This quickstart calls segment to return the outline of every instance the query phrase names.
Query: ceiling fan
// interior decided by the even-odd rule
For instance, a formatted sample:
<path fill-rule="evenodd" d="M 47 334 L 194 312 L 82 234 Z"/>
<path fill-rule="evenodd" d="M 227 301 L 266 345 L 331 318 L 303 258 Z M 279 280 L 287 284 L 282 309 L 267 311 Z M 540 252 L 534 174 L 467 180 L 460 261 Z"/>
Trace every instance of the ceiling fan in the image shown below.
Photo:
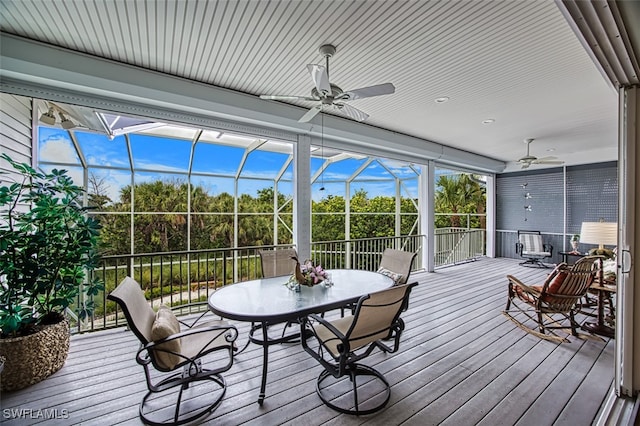
<path fill-rule="evenodd" d="M 563 164 L 564 162 L 556 159 L 556 157 L 550 156 L 546 157 L 538 158 L 530 154 L 530 144 L 535 140 L 531 138 L 523 140 L 527 145 L 527 151 L 525 156 L 516 161 L 521 164 L 521 168 L 524 169 L 528 168 L 531 164 Z"/>
<path fill-rule="evenodd" d="M 261 95 L 259 98 L 273 100 L 296 100 L 315 101 L 320 103 L 313 107 L 297 121 L 302 122 L 308 122 L 323 109 L 327 107 L 332 107 L 347 116 L 357 121 L 365 121 L 370 115 L 344 102 L 353 100 L 382 95 L 391 94 L 395 92 L 395 88 L 392 83 L 388 83 L 360 88 L 353 90 L 344 91 L 338 86 L 330 82 L 329 77 L 329 59 L 336 53 L 336 49 L 333 45 L 327 44 L 320 47 L 319 52 L 325 59 L 326 66 L 315 64 L 308 64 L 307 68 L 315 85 L 311 92 L 310 96 L 280 95 Z"/>

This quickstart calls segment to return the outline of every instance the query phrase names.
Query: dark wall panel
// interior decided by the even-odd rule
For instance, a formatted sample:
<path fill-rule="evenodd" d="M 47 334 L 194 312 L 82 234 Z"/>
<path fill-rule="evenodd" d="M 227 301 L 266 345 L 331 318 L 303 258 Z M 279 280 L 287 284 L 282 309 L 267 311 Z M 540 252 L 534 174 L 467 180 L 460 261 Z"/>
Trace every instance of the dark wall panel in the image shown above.
<path fill-rule="evenodd" d="M 568 203 L 567 214 L 567 229 L 569 234 L 578 234 L 583 221 L 596 222 L 603 218 L 605 222 L 617 222 L 618 183 L 616 163 L 602 163 L 600 164 L 576 167 L 567 170 L 567 199 Z"/>
<path fill-rule="evenodd" d="M 496 182 L 497 190 L 497 229 L 506 230 L 538 230 L 542 232 L 563 232 L 563 177 L 562 170 L 554 169 L 550 172 L 512 173 L 497 176 Z M 531 206 L 531 211 L 526 211 L 525 206 Z M 528 192 L 531 198 L 524 198 Z"/>
<path fill-rule="evenodd" d="M 498 231 L 496 237 L 496 257 L 519 257 L 515 252 L 516 233 L 518 229 L 542 231 L 545 242 L 554 245 L 554 255 L 549 263 L 556 263 L 560 261 L 560 257 L 557 253 L 563 250 L 570 250 L 568 239 L 573 234 L 579 233 L 582 221 L 597 221 L 601 219 L 608 222 L 617 222 L 618 183 L 617 162 L 566 167 L 567 234 L 564 236 L 564 179 L 562 167 L 537 171 L 527 171 L 497 175 L 496 180 L 497 199 L 496 222 Z M 584 251 L 592 247 L 580 245 L 579 250 Z M 525 211 L 524 205 L 531 205 L 531 211 Z M 532 198 L 525 199 L 527 191 Z"/>

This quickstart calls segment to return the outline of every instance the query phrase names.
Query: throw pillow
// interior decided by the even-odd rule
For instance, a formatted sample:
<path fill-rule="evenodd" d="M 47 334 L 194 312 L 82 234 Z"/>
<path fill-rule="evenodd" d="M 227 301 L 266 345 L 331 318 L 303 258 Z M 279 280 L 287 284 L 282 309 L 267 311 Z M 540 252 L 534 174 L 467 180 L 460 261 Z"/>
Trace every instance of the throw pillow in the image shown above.
<path fill-rule="evenodd" d="M 560 288 L 568 274 L 569 273 L 565 270 L 561 270 L 563 271 L 560 271 L 554 276 L 549 285 L 547 291 L 552 294 L 557 294 Z"/>
<path fill-rule="evenodd" d="M 180 332 L 180 324 L 169 307 L 162 305 L 158 310 L 156 317 L 152 326 L 151 335 L 154 341 L 160 340 Z M 181 353 L 181 344 L 180 339 L 176 339 L 156 346 L 158 350 L 154 351 L 154 355 L 159 365 L 164 368 L 170 370 L 185 359 L 173 353 Z"/>
<path fill-rule="evenodd" d="M 385 268 L 381 267 L 376 271 L 390 278 L 394 281 L 394 285 L 396 285 L 402 280 L 403 276 L 402 274 L 396 273 Z"/>
<path fill-rule="evenodd" d="M 556 268 L 551 274 L 552 278 L 547 289 L 547 294 L 543 300 L 548 303 L 563 303 L 566 301 L 562 299 L 550 297 L 549 295 L 556 294 L 562 294 L 559 291 L 566 278 L 568 274 L 567 268 L 565 264 L 559 264 Z M 540 292 L 542 289 L 540 287 Z"/>

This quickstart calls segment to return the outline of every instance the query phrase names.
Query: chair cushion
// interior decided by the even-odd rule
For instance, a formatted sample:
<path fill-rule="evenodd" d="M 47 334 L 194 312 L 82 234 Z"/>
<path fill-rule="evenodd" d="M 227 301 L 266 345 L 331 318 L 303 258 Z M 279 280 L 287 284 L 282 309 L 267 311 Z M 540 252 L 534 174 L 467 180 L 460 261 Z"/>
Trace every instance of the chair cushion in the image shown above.
<path fill-rule="evenodd" d="M 151 332 L 153 341 L 160 340 L 180 332 L 180 325 L 174 313 L 167 306 L 161 305 L 156 314 L 156 317 L 153 323 Z M 177 355 L 165 351 L 177 353 L 181 353 L 181 343 L 180 338 L 157 346 L 159 350 L 153 351 L 159 365 L 166 369 L 172 369 L 184 359 Z"/>
<path fill-rule="evenodd" d="M 537 253 L 544 252 L 543 245 L 542 236 L 538 234 L 530 234 L 524 233 L 519 236 L 520 241 L 523 245 L 523 250 L 527 252 L 533 253 Z"/>
<path fill-rule="evenodd" d="M 557 294 L 561 286 L 569 273 L 565 270 L 560 270 L 557 274 L 552 280 L 549 285 L 547 291 L 548 293 L 553 294 Z"/>
<path fill-rule="evenodd" d="M 559 298 L 554 298 L 549 295 L 558 294 L 561 287 L 568 274 L 565 265 L 558 265 L 554 270 L 551 275 L 553 277 L 549 284 L 547 288 L 547 293 L 542 296 L 542 300 L 548 303 L 561 303 L 564 301 Z M 542 292 L 543 286 L 541 285 L 533 285 L 531 287 L 540 292 Z M 529 299 L 535 303 L 535 299 L 527 295 Z"/>
<path fill-rule="evenodd" d="M 394 285 L 398 284 L 402 279 L 403 275 L 392 271 L 382 267 L 381 267 L 376 271 L 390 278 L 394 281 Z"/>
<path fill-rule="evenodd" d="M 523 250 L 522 253 L 523 255 L 532 256 L 548 257 L 552 255 L 551 254 L 550 252 L 540 251 L 531 251 Z"/>
<path fill-rule="evenodd" d="M 568 273 L 566 270 L 566 264 L 562 264 L 557 266 L 551 274 L 551 276 L 555 275 L 549 285 L 547 289 L 547 293 L 557 293 L 559 289 L 564 281 Z M 531 304 L 536 304 L 536 297 L 533 295 L 525 292 L 522 288 L 518 286 L 514 286 L 514 290 L 521 300 Z M 533 285 L 530 287 L 542 293 L 543 285 Z M 552 300 L 546 296 L 543 300 L 548 301 Z"/>
<path fill-rule="evenodd" d="M 518 297 L 525 302 L 529 303 L 530 304 L 535 305 L 536 301 L 536 297 L 524 291 L 520 286 L 514 285 L 513 288 Z M 534 285 L 530 287 L 540 292 L 542 290 L 542 286 L 540 285 Z"/>

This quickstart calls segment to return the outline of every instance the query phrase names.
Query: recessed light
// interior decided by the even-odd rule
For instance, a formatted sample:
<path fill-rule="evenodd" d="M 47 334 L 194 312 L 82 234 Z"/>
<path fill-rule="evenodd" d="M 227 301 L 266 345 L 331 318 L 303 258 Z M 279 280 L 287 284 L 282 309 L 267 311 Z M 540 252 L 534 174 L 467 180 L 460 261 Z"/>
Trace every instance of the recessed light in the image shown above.
<path fill-rule="evenodd" d="M 550 148 L 545 151 L 549 152 L 553 152 L 557 149 L 554 148 Z"/>
<path fill-rule="evenodd" d="M 486 119 L 482 121 L 482 124 L 491 124 L 495 122 L 495 119 L 489 118 L 491 119 Z"/>
<path fill-rule="evenodd" d="M 435 99 L 435 102 L 438 103 L 442 103 L 447 102 L 450 98 L 446 96 L 442 96 L 444 97 L 439 97 Z"/>

